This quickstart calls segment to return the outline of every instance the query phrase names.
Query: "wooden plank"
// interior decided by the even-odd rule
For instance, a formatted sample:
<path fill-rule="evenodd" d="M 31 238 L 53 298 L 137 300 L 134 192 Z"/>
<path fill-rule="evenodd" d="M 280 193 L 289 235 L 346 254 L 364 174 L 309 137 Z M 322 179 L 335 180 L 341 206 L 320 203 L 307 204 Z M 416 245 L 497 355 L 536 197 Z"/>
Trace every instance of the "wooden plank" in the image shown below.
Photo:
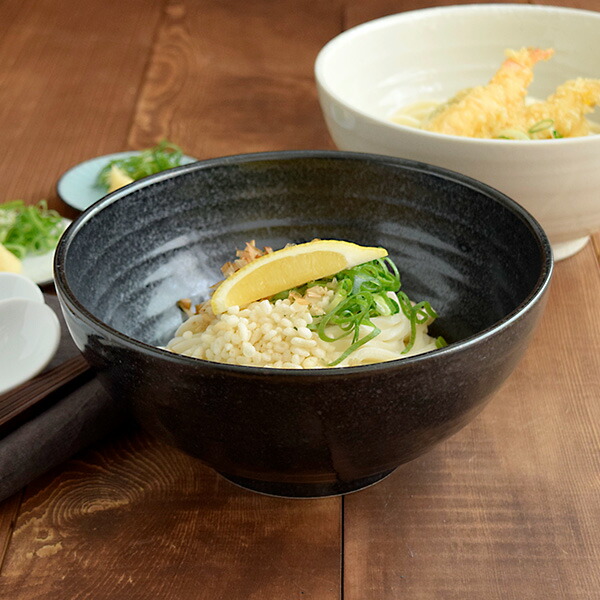
<path fill-rule="evenodd" d="M 22 493 L 18 493 L 0 503 L 0 573 L 1 571 L 5 556 L 9 546 L 17 516 L 21 505 Z"/>
<path fill-rule="evenodd" d="M 344 20 L 344 29 L 350 28 L 367 21 L 402 12 L 442 6 L 449 6 L 458 4 L 515 3 L 526 3 L 521 0 L 466 0 L 457 2 L 456 0 L 370 0 L 366 2 L 362 0 L 348 0 L 346 4 Z"/>
<path fill-rule="evenodd" d="M 157 25 L 162 0 L 132 0 L 124 3 L 113 0 L 102 2 L 80 2 L 76 0 L 7 0 L 2 3 L 0 25 L 0 121 L 4 141 L 0 153 L 1 201 L 17 198 L 33 201 L 45 198 L 68 217 L 77 214 L 56 199 L 55 186 L 61 174 L 76 163 L 98 155 L 127 149 L 127 131 L 132 121 L 134 108 Z"/>
<path fill-rule="evenodd" d="M 461 432 L 416 461 L 402 467 L 381 484 L 345 499 L 345 600 L 432 599 L 484 598 L 488 600 L 567 599 L 596 598 L 600 589 L 600 502 L 598 474 L 600 470 L 600 406 L 597 399 L 600 386 L 600 317 L 596 309 L 600 290 L 600 274 L 591 243 L 579 255 L 557 264 L 547 309 L 524 360 L 484 412 Z"/>
<path fill-rule="evenodd" d="M 143 146 L 163 136 L 169 136 L 197 159 L 239 153 L 286 149 L 333 148 L 319 109 L 313 73 L 313 64 L 320 47 L 340 32 L 341 10 L 339 2 L 316 3 L 309 0 L 278 2 L 263 0 L 242 4 L 237 0 L 227 0 L 218 2 L 170 0 L 143 92 L 140 98 L 129 140 L 131 146 Z"/>
<path fill-rule="evenodd" d="M 0 578 L 0 597 L 15 600 L 92 599 L 96 600 L 164 598 L 187 600 L 246 598 L 252 600 L 291 598 L 327 600 L 340 597 L 340 499 L 305 501 L 278 499 L 247 492 L 223 480 L 199 462 L 151 440 L 141 434 L 131 434 L 87 452 L 62 469 L 41 478 L 29 487 Z"/>
<path fill-rule="evenodd" d="M 598 10 L 599 6 L 596 2 L 589 0 L 561 0 L 557 1 L 553 0 L 533 0 L 529 3 L 536 4 L 546 5 L 553 6 L 559 6 L 577 9 L 594 10 Z"/>
<path fill-rule="evenodd" d="M 0 128 L 4 137 L 0 155 L 0 203 L 17 197 L 34 202 L 44 197 L 70 217 L 76 214 L 55 199 L 54 187 L 61 172 L 76 162 L 102 152 L 123 148 L 131 118 L 136 93 L 156 25 L 160 0 L 135 0 L 124 6 L 113 0 L 102 5 L 65 0 L 58 4 L 48 0 L 7 0 L 1 5 L 0 32 Z M 20 494 L 0 505 L 0 548 L 6 548 L 15 511 L 20 502 Z M 142 10 L 146 16 L 140 23 L 139 15 Z M 128 39 L 127 43 L 115 44 L 119 39 Z M 114 16 L 117 11 L 122 17 L 115 22 Z"/>

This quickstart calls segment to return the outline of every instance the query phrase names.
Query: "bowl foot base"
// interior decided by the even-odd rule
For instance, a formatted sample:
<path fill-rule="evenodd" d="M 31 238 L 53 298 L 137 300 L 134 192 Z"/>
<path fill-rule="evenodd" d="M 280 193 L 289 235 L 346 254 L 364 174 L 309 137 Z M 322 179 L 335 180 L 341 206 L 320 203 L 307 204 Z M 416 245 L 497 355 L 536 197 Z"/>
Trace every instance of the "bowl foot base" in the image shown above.
<path fill-rule="evenodd" d="M 590 239 L 590 236 L 581 238 L 565 242 L 551 244 L 555 261 L 562 260 L 574 255 L 584 248 Z"/>
<path fill-rule="evenodd" d="M 380 481 L 392 473 L 395 469 L 350 482 L 344 482 L 340 481 L 320 484 L 271 482 L 238 477 L 219 473 L 225 479 L 245 489 L 266 495 L 279 497 L 296 498 L 316 498 L 341 495 L 355 492 L 370 486 Z"/>

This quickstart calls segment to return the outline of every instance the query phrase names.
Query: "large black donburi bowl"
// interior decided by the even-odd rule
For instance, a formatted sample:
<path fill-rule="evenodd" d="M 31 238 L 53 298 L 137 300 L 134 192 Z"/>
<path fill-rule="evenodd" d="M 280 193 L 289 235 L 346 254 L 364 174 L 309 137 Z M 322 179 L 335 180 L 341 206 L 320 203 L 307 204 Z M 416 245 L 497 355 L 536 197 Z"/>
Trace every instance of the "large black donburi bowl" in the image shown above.
<path fill-rule="evenodd" d="M 60 301 L 72 336 L 111 393 L 132 407 L 133 413 L 148 431 L 206 463 L 229 479 L 253 490 L 279 495 L 306 497 L 349 492 L 369 485 L 463 427 L 478 412 L 515 367 L 540 316 L 552 269 L 551 251 L 544 232 L 528 213 L 502 194 L 467 177 L 419 163 L 379 156 L 338 152 L 306 151 L 243 155 L 203 161 L 142 180 L 110 195 L 87 210 L 65 233 L 55 256 L 55 279 Z M 161 350 L 182 320 L 175 301 L 183 297 L 202 298 L 221 276 L 219 267 L 250 239 L 277 248 L 315 238 L 338 239 L 386 247 L 401 271 L 403 288 L 414 300 L 429 300 L 440 315 L 432 331 L 452 342 L 447 348 L 411 358 L 366 366 L 297 371 L 226 365 L 180 356 Z"/>

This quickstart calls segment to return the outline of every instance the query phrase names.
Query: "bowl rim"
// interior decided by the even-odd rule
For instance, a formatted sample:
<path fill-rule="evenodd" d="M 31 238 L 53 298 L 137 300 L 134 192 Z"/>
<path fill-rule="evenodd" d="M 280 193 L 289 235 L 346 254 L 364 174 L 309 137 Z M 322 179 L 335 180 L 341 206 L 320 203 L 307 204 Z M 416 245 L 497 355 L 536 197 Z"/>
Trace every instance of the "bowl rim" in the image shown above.
<path fill-rule="evenodd" d="M 482 144 L 486 146 L 507 147 L 512 151 L 516 148 L 524 148 L 529 152 L 532 147 L 561 147 L 571 144 L 592 144 L 600 140 L 600 134 L 565 138 L 522 140 L 483 138 L 477 138 L 432 132 L 401 124 L 375 116 L 349 102 L 332 89 L 325 76 L 326 63 L 330 55 L 337 51 L 339 46 L 374 30 L 383 29 L 403 21 L 410 20 L 423 16 L 443 17 L 448 14 L 498 12 L 556 13 L 562 15 L 567 14 L 591 18 L 600 22 L 600 13 L 595 11 L 550 5 L 502 3 L 492 3 L 488 4 L 470 4 L 430 7 L 402 12 L 378 18 L 362 23 L 344 31 L 331 39 L 321 48 L 314 62 L 314 76 L 320 92 L 326 94 L 341 106 L 373 124 L 421 137 L 428 138 L 437 143 Z"/>
<path fill-rule="evenodd" d="M 492 338 L 519 320 L 537 304 L 548 289 L 554 268 L 554 262 L 550 243 L 542 227 L 527 210 L 498 190 L 465 175 L 440 167 L 412 160 L 374 154 L 334 150 L 288 150 L 238 154 L 204 160 L 170 169 L 136 181 L 107 195 L 88 208 L 72 223 L 61 237 L 54 257 L 54 279 L 59 300 L 95 331 L 105 336 L 115 337 L 128 348 L 179 364 L 198 365 L 218 372 L 223 371 L 234 374 L 264 377 L 290 376 L 297 377 L 336 377 L 361 376 L 367 373 L 390 370 L 448 355 L 452 355 Z M 134 192 L 166 180 L 173 180 L 193 171 L 207 170 L 213 167 L 270 161 L 289 161 L 299 159 L 315 159 L 369 161 L 433 175 L 474 189 L 487 195 L 491 201 L 498 202 L 520 219 L 528 227 L 536 241 L 540 252 L 541 269 L 535 284 L 529 293 L 516 308 L 489 327 L 445 347 L 421 354 L 379 363 L 352 366 L 310 369 L 291 369 L 238 365 L 217 362 L 181 355 L 136 339 L 123 333 L 103 322 L 88 310 L 77 298 L 69 286 L 64 267 L 70 244 L 77 233 L 88 221 L 105 208 Z"/>

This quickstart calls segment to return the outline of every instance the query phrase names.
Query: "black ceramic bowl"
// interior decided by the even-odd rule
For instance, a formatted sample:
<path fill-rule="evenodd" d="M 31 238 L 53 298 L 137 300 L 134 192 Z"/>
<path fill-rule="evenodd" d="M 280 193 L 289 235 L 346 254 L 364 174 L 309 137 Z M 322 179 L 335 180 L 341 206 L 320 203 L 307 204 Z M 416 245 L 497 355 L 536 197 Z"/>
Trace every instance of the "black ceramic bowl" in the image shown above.
<path fill-rule="evenodd" d="M 540 316 L 552 269 L 551 251 L 544 233 L 528 213 L 502 194 L 467 177 L 418 163 L 379 156 L 338 152 L 306 151 L 235 156 L 196 163 L 148 178 L 109 195 L 87 210 L 64 234 L 56 254 L 54 279 L 71 334 L 112 394 L 130 404 L 137 419 L 150 432 L 205 462 L 229 479 L 251 489 L 277 495 L 315 496 L 348 492 L 377 481 L 399 465 L 416 457 L 464 426 L 479 411 L 516 365 Z M 175 301 L 183 297 L 204 298 L 210 285 L 221 279 L 220 266 L 249 239 L 278 249 L 289 242 L 303 242 L 318 237 L 386 247 L 401 271 L 403 288 L 413 299 L 429 300 L 441 316 L 432 331 L 452 342 L 447 348 L 407 359 L 359 367 L 296 371 L 226 365 L 180 356 L 161 350 L 182 320 Z"/>

